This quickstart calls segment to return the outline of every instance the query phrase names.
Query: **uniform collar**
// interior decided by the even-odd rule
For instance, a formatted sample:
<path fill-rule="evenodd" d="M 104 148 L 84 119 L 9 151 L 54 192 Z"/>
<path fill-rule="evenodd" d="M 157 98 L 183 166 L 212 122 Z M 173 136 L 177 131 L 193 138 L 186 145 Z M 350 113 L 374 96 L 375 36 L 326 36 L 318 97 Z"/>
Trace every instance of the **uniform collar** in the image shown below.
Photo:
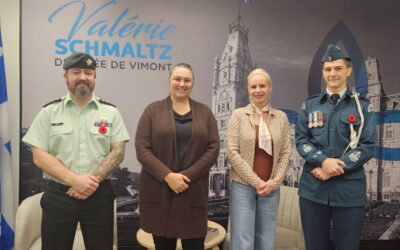
<path fill-rule="evenodd" d="M 91 99 L 86 106 L 90 105 L 94 105 L 98 108 L 100 105 L 99 98 L 97 97 L 93 94 L 92 93 L 92 97 Z M 73 104 L 75 105 L 75 103 L 71 97 L 70 94 L 70 92 L 69 91 L 65 97 L 64 96 L 64 100 L 63 102 L 64 106 L 68 105 L 70 102 L 70 105 Z M 91 104 L 92 103 L 94 104 Z"/>
<path fill-rule="evenodd" d="M 326 91 L 326 89 L 322 92 L 321 93 L 318 97 L 318 101 L 320 102 L 326 98 L 330 96 L 329 95 Z"/>
<path fill-rule="evenodd" d="M 321 93 L 318 98 L 318 99 L 321 103 L 325 98 L 329 98 L 330 94 L 328 93 L 326 89 L 322 92 Z M 339 93 L 341 97 L 341 99 L 348 98 L 346 97 L 351 97 L 352 94 L 348 87 L 347 87 L 344 93 L 343 94 Z"/>
<path fill-rule="evenodd" d="M 344 89 L 338 93 L 337 92 L 336 94 L 340 94 L 339 95 L 341 99 L 345 94 L 346 93 L 348 88 L 346 88 Z M 328 89 L 326 89 L 327 94 L 329 94 L 329 96 L 335 93 L 334 93 Z"/>

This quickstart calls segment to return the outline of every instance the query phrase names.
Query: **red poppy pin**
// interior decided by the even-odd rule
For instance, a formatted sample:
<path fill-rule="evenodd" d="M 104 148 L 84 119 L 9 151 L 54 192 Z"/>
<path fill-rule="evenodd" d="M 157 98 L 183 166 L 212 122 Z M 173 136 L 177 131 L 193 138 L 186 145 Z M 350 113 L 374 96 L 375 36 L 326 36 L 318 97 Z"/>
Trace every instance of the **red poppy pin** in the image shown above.
<path fill-rule="evenodd" d="M 353 123 L 357 121 L 357 117 L 353 114 L 349 114 L 347 118 L 350 123 Z"/>
<path fill-rule="evenodd" d="M 105 125 L 104 127 L 103 123 L 101 126 L 100 124 L 99 130 L 98 130 L 100 134 L 104 134 L 107 133 L 107 129 Z"/>

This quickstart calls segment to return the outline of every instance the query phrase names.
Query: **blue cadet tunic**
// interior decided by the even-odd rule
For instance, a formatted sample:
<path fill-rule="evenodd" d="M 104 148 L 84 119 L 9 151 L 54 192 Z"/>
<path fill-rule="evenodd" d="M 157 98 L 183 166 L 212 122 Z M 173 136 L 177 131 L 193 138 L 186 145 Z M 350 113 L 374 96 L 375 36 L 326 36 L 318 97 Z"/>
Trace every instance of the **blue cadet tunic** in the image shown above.
<path fill-rule="evenodd" d="M 326 91 L 318 95 L 310 97 L 304 103 L 299 114 L 296 126 L 296 146 L 299 153 L 305 160 L 299 187 L 299 195 L 303 198 L 321 204 L 339 207 L 356 207 L 363 206 L 367 203 L 366 188 L 366 178 L 363 165 L 365 163 L 374 156 L 376 129 L 375 118 L 368 100 L 362 97 L 358 98 L 364 118 L 364 125 L 358 143 L 352 147 L 348 147 L 352 129 L 358 133 L 361 123 L 361 117 L 359 113 L 355 99 L 351 92 L 347 89 L 344 95 L 334 107 Z M 336 158 L 345 162 L 346 166 L 343 168 L 345 173 L 339 176 L 333 177 L 326 181 L 322 181 L 314 177 L 311 171 L 316 167 L 321 167 L 323 162 L 327 158 Z"/>
<path fill-rule="evenodd" d="M 121 141 L 129 141 L 129 136 L 121 116 L 117 108 L 111 104 L 105 102 L 94 96 L 82 110 L 75 104 L 68 93 L 65 97 L 45 105 L 34 120 L 22 141 L 27 145 L 37 147 L 49 153 L 62 162 L 64 166 L 78 174 L 91 174 L 96 170 L 102 161 L 109 153 L 111 149 L 111 143 Z M 44 172 L 44 179 L 61 182 Z"/>

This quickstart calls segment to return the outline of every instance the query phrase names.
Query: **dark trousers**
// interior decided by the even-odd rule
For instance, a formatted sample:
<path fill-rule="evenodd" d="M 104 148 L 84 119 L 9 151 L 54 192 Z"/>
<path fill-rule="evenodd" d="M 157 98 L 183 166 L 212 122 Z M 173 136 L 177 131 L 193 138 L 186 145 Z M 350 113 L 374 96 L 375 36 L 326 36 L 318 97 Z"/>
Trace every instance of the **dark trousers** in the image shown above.
<path fill-rule="evenodd" d="M 69 187 L 53 182 L 49 181 L 47 188 L 43 195 L 41 200 L 42 214 L 41 237 L 42 235 L 42 250 L 71 250 L 73 245 L 77 224 L 79 221 L 80 223 L 86 250 L 111 250 L 113 243 L 113 229 L 114 209 L 113 205 L 115 197 L 114 192 L 109 181 L 105 180 L 100 185 L 98 189 L 87 200 L 77 200 L 68 196 L 66 193 Z"/>
<path fill-rule="evenodd" d="M 335 245 L 337 250 L 358 250 L 359 246 L 364 214 L 364 207 L 334 207 L 327 205 L 319 204 L 306 199 L 300 198 L 301 219 L 305 238 L 306 250 L 322 250 L 327 249 L 330 236 L 330 232 L 331 220 L 333 225 L 333 236 Z"/>
<path fill-rule="evenodd" d="M 155 249 L 158 250 L 176 250 L 177 238 L 167 238 L 163 236 L 157 236 L 153 235 L 153 239 L 155 244 Z M 203 238 L 183 239 L 181 241 L 183 250 L 204 250 L 204 245 L 205 237 L 201 237 Z"/>

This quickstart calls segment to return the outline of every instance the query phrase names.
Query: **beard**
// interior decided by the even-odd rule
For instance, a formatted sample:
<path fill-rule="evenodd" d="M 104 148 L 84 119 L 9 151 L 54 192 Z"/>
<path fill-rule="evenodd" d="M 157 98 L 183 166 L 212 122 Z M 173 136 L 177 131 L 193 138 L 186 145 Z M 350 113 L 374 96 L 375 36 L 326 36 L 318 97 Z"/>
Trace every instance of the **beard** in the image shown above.
<path fill-rule="evenodd" d="M 71 92 L 75 95 L 79 97 L 85 97 L 91 94 L 93 89 L 94 88 L 91 88 L 88 82 L 89 81 L 84 80 L 80 80 L 78 81 L 77 81 L 74 87 L 73 87 L 69 85 L 70 91 Z"/>
<path fill-rule="evenodd" d="M 90 89 L 75 89 L 75 90 L 74 94 L 79 97 L 85 97 L 87 96 L 92 92 L 88 90 Z"/>

